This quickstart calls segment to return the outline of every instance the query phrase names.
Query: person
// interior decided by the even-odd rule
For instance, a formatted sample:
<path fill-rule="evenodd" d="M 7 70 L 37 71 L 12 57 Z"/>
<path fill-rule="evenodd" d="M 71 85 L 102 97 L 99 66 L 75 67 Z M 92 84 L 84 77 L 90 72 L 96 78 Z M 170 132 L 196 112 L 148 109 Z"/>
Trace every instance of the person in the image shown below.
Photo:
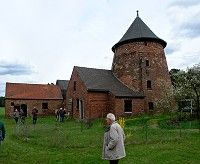
<path fill-rule="evenodd" d="M 110 164 L 118 164 L 119 160 L 124 157 L 126 156 L 124 143 L 125 137 L 124 131 L 123 130 L 119 124 L 115 121 L 115 115 L 111 113 L 108 113 L 106 119 L 107 127 L 105 131 L 104 136 L 103 149 L 102 158 L 106 160 L 109 160 Z"/>
<path fill-rule="evenodd" d="M 0 121 L 0 145 L 1 143 L 5 138 L 5 127 L 3 123 L 3 122 Z"/>
<path fill-rule="evenodd" d="M 63 108 L 60 108 L 60 122 L 64 122 L 64 119 L 66 112 Z"/>
<path fill-rule="evenodd" d="M 55 112 L 56 117 L 56 121 L 59 121 L 60 120 L 59 116 L 60 114 L 59 113 L 60 109 L 56 109 Z"/>
<path fill-rule="evenodd" d="M 13 116 L 16 123 L 17 125 L 20 115 L 19 111 L 16 109 L 15 110 Z"/>
<path fill-rule="evenodd" d="M 20 109 L 20 119 L 22 124 L 26 123 L 25 122 L 25 114 L 23 110 L 24 109 Z"/>
<path fill-rule="evenodd" d="M 32 111 L 33 123 L 35 125 L 37 121 L 37 117 L 38 111 L 35 106 Z"/>

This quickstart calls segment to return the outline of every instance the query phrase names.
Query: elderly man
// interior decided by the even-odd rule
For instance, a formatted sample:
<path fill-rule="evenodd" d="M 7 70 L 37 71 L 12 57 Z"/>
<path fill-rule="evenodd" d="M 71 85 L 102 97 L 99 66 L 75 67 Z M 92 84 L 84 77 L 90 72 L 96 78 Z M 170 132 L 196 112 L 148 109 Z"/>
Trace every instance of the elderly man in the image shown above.
<path fill-rule="evenodd" d="M 115 117 L 114 114 L 110 113 L 108 114 L 107 115 L 106 120 L 108 127 L 107 125 L 106 131 L 104 135 L 103 151 L 103 155 L 102 158 L 110 161 L 110 164 L 118 164 L 119 160 L 124 157 L 126 156 L 124 144 L 125 137 L 124 132 L 120 125 L 115 121 Z"/>

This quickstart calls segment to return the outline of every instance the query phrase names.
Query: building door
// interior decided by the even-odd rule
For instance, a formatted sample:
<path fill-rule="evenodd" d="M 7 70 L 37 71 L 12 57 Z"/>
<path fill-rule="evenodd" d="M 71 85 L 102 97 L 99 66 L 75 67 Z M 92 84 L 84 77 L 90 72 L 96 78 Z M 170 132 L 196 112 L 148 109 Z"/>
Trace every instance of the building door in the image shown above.
<path fill-rule="evenodd" d="M 83 100 L 79 100 L 79 107 L 80 119 L 84 119 L 84 111 Z"/>
<path fill-rule="evenodd" d="M 27 117 L 27 105 L 25 104 L 21 104 L 21 108 L 24 113 L 24 116 Z"/>

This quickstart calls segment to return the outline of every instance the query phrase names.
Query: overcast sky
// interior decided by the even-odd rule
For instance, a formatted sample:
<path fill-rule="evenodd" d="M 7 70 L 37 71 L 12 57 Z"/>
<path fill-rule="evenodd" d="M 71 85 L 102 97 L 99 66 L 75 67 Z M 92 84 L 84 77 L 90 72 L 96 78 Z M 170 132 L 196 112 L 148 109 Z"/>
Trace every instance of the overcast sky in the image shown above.
<path fill-rule="evenodd" d="M 142 0 L 70 0 L 0 0 L 0 96 L 5 96 L 5 82 L 11 82 L 34 83 L 55 83 L 57 79 L 70 79 L 73 66 L 81 66 L 95 68 L 111 69 L 113 54 L 111 47 L 118 42 L 136 17 L 136 10 L 139 10 L 139 16 L 149 27 L 156 35 L 164 40 L 168 43 L 165 51 L 169 69 L 173 68 L 184 69 L 200 62 L 200 0 L 150 0 L 152 1 Z"/>

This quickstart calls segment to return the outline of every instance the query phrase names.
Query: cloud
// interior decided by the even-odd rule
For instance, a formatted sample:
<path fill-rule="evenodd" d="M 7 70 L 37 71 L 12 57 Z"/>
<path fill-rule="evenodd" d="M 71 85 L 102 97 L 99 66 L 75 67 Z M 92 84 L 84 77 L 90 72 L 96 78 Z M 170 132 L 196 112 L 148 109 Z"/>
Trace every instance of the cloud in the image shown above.
<path fill-rule="evenodd" d="M 195 21 L 193 22 L 186 22 L 181 25 L 180 30 L 181 30 L 180 34 L 185 36 L 189 38 L 195 38 L 200 36 L 200 20 L 199 22 L 195 22 Z"/>
<path fill-rule="evenodd" d="M 35 72 L 33 68 L 31 66 L 23 65 L 25 64 L 12 63 L 0 62 L 0 75 L 29 75 Z"/>
<path fill-rule="evenodd" d="M 187 8 L 182 8 L 172 7 L 168 8 L 168 13 L 170 18 L 171 30 L 172 38 L 177 37 L 179 37 L 179 39 L 186 39 L 184 38 L 194 39 L 200 37 L 200 9 L 199 11 L 200 5 L 200 1 L 191 1 L 196 4 L 195 5 Z"/>
<path fill-rule="evenodd" d="M 186 51 L 186 49 L 184 53 L 182 49 L 182 51 L 178 52 L 180 51 L 175 52 L 173 55 L 167 56 L 167 59 L 170 64 L 169 67 L 170 69 L 174 68 L 178 69 L 182 69 L 184 70 L 188 68 L 189 66 L 189 68 L 196 64 L 198 64 L 200 61 L 199 55 L 200 51 L 194 52 L 192 52 L 188 53 L 190 52 Z"/>
<path fill-rule="evenodd" d="M 167 46 L 165 50 L 166 54 L 166 55 L 170 55 L 179 50 L 179 46 L 175 45 L 170 46 L 172 45 L 168 46 Z"/>
<path fill-rule="evenodd" d="M 176 7 L 187 8 L 200 4 L 200 1 L 198 0 L 179 0 L 177 1 L 176 1 L 170 4 L 171 7 Z"/>

